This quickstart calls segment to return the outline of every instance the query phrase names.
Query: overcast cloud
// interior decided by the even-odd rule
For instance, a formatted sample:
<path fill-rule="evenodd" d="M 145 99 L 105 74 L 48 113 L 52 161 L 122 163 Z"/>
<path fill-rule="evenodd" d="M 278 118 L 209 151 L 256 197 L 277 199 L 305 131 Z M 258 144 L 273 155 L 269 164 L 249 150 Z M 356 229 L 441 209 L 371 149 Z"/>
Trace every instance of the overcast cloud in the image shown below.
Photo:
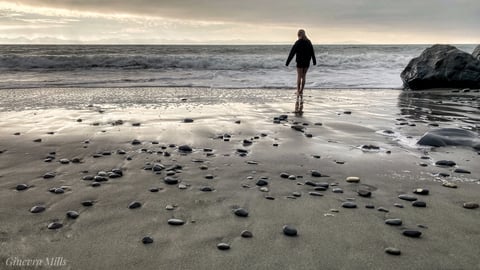
<path fill-rule="evenodd" d="M 324 43 L 359 42 L 365 43 L 480 43 L 480 1 L 476 0 L 337 0 L 291 0 L 287 1 L 273 0 L 178 0 L 174 1 L 156 0 L 19 0 L 17 1 L 0 1 L 0 43 L 5 40 L 47 38 L 83 42 L 131 42 L 146 43 L 179 42 L 237 42 L 241 43 L 258 42 L 272 43 L 288 41 L 295 37 L 295 28 L 304 27 L 315 42 Z"/>

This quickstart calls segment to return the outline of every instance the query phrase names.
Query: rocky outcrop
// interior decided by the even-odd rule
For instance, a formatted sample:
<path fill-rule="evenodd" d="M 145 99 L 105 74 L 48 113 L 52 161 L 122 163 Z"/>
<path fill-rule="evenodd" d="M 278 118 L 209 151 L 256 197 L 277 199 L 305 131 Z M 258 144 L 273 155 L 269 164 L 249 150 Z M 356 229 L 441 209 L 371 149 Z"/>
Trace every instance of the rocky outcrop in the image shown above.
<path fill-rule="evenodd" d="M 478 60 L 480 60 L 480 45 L 478 45 L 474 50 L 472 54 L 472 56 Z"/>
<path fill-rule="evenodd" d="M 480 88 L 480 61 L 475 58 L 470 54 L 462 51 L 453 46 L 447 45 L 434 45 L 426 50 L 418 57 L 411 60 L 401 74 L 401 77 L 405 88 L 415 90 L 439 88 Z"/>
<path fill-rule="evenodd" d="M 427 132 L 416 144 L 427 146 L 439 147 L 446 146 L 462 146 L 471 147 L 476 150 L 480 150 L 480 140 L 479 135 L 475 133 L 467 130 L 456 128 L 441 128 L 443 129 L 432 130 Z"/>

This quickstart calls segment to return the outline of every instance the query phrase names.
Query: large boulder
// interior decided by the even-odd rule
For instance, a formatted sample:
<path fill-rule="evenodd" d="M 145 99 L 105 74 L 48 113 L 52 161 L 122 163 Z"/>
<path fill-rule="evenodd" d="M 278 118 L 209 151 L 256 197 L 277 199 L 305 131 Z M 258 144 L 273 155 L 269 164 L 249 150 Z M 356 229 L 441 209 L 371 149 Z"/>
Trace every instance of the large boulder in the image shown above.
<path fill-rule="evenodd" d="M 480 60 L 480 45 L 478 45 L 474 50 L 472 54 L 472 56 L 478 60 Z"/>
<path fill-rule="evenodd" d="M 480 150 L 480 139 L 478 135 L 474 132 L 462 129 L 456 128 L 443 128 L 429 131 L 425 134 L 422 137 L 416 144 L 427 146 L 439 147 L 446 146 L 462 146 L 471 147 L 476 150 Z"/>
<path fill-rule="evenodd" d="M 405 88 L 415 90 L 438 88 L 480 88 L 480 61 L 475 58 L 470 54 L 462 51 L 453 46 L 447 45 L 435 45 L 425 50 L 419 57 L 411 60 L 401 74 L 401 77 Z"/>

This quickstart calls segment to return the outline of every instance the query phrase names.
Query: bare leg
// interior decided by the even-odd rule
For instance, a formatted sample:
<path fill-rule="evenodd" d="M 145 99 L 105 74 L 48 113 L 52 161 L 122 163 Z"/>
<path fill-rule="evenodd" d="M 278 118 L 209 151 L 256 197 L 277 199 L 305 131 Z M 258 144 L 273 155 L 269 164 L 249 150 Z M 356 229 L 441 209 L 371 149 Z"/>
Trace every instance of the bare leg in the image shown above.
<path fill-rule="evenodd" d="M 301 68 L 297 68 L 297 93 L 296 91 L 297 97 L 300 95 L 302 80 L 303 69 Z"/>
<path fill-rule="evenodd" d="M 300 94 L 302 97 L 303 100 L 303 92 L 306 80 L 306 76 L 308 69 L 309 68 L 302 68 L 301 71 L 301 81 Z"/>

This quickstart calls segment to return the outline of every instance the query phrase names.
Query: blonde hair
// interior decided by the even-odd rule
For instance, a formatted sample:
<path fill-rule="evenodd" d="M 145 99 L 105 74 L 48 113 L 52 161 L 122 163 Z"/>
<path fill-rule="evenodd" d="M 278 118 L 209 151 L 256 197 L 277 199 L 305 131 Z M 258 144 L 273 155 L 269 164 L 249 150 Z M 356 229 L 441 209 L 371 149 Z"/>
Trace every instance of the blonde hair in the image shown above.
<path fill-rule="evenodd" d="M 299 38 L 299 39 L 308 40 L 306 33 L 304 29 L 299 29 L 297 34 Z"/>

